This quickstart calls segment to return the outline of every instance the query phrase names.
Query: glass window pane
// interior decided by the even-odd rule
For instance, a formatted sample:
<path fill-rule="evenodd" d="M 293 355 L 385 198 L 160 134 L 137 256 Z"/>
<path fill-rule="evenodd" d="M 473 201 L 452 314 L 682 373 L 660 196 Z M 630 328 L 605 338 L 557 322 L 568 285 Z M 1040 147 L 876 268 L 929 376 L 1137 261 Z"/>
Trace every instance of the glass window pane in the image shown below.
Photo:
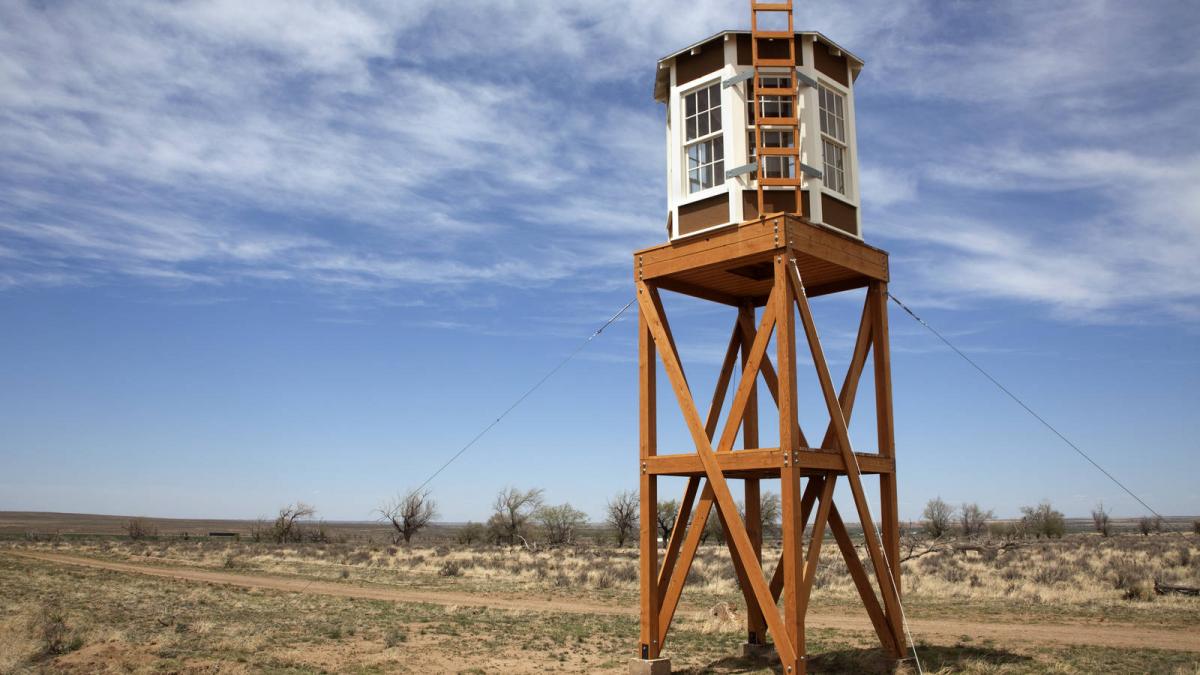
<path fill-rule="evenodd" d="M 696 99 L 694 94 L 685 96 L 685 114 L 689 116 L 696 114 Z"/>
<path fill-rule="evenodd" d="M 686 119 L 686 138 L 690 140 L 696 137 L 696 118 L 691 117 Z"/>
<path fill-rule="evenodd" d="M 721 118 L 720 109 L 718 108 L 709 113 L 710 117 L 710 129 L 715 132 L 721 130 Z"/>
<path fill-rule="evenodd" d="M 703 136 L 709 133 L 709 126 L 708 124 L 709 120 L 707 115 L 702 115 L 697 118 L 698 127 L 697 130 L 697 136 Z"/>

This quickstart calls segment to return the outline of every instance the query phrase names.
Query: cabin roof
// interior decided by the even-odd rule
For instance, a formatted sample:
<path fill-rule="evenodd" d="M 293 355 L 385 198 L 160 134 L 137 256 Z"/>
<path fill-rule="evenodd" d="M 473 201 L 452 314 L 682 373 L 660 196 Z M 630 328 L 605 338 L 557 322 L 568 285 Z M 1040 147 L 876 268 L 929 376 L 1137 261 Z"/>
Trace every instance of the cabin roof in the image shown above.
<path fill-rule="evenodd" d="M 666 102 L 669 92 L 669 62 L 678 56 L 714 40 L 727 36 L 750 35 L 751 31 L 743 30 L 725 30 L 712 35 L 680 49 L 659 59 L 654 88 L 654 99 L 661 102 Z M 796 31 L 795 35 L 800 36 L 812 35 L 818 40 L 842 52 L 849 62 L 851 69 L 851 78 L 856 79 L 865 63 L 855 55 L 821 33 L 816 31 Z"/>

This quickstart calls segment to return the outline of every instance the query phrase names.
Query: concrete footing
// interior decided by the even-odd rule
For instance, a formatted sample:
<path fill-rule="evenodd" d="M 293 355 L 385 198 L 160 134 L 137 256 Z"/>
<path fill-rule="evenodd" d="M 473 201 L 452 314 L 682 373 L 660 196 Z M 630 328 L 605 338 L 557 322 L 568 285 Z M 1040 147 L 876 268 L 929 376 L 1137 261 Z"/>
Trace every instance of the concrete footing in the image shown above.
<path fill-rule="evenodd" d="M 671 675 L 671 663 L 669 658 L 647 659 L 639 659 L 635 658 L 630 660 L 629 665 L 629 675 Z"/>
<path fill-rule="evenodd" d="M 773 644 L 767 644 L 751 643 L 747 642 L 742 644 L 742 654 L 743 658 L 761 661 L 776 659 L 777 655 Z"/>

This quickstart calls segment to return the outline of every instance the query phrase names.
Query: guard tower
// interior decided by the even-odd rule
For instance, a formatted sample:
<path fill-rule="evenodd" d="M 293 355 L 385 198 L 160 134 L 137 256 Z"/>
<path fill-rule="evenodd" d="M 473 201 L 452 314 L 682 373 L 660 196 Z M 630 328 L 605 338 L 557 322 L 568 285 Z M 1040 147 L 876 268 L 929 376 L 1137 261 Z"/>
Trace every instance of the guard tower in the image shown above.
<path fill-rule="evenodd" d="M 747 610 L 746 652 L 762 653 L 771 639 L 785 673 L 806 673 L 805 618 L 826 530 L 833 536 L 884 650 L 901 659 L 906 650 L 900 601 L 899 538 L 887 312 L 888 254 L 862 241 L 857 195 L 852 83 L 862 63 L 820 34 L 793 31 L 791 2 L 751 2 L 752 32 L 724 32 L 661 60 L 654 95 L 668 105 L 669 242 L 634 253 L 634 275 L 639 311 L 641 624 L 639 649 L 631 673 L 670 672 L 662 651 L 708 517 L 720 519 Z M 660 296 L 665 290 L 731 306 L 732 332 L 707 413 L 702 415 L 685 373 Z M 809 304 L 810 297 L 866 289 L 856 340 L 840 390 L 835 388 Z M 656 429 L 657 369 L 660 362 L 695 445 L 692 452 L 659 455 Z M 808 348 L 829 420 L 821 436 L 807 436 L 797 420 L 797 338 Z M 856 452 L 847 431 L 867 357 L 873 358 L 877 434 L 874 452 Z M 775 569 L 763 571 L 760 489 L 763 481 L 780 480 L 782 555 Z M 662 551 L 656 533 L 659 475 L 688 477 L 675 525 Z M 760 447 L 757 396 L 759 378 L 778 408 L 779 447 Z M 862 524 L 869 574 L 833 497 L 838 482 L 848 485 L 856 509 L 845 516 Z M 881 529 L 868 508 L 864 476 L 878 475 Z M 730 484 L 744 481 L 745 518 L 738 514 Z M 732 387 L 725 427 L 717 428 Z M 764 30 L 769 15 L 780 29 Z"/>

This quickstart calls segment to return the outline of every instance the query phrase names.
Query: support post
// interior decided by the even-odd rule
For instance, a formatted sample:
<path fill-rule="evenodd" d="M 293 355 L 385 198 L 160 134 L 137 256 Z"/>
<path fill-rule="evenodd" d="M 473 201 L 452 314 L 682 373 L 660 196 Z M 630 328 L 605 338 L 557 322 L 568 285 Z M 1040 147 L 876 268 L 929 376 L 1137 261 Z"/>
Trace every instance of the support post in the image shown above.
<path fill-rule="evenodd" d="M 877 421 L 878 451 L 882 457 L 895 458 L 894 426 L 888 324 L 887 284 L 883 282 L 872 282 L 868 289 L 871 312 Z M 880 474 L 880 499 L 883 547 L 890 569 L 898 604 L 901 598 L 901 587 L 897 477 L 894 466 L 891 472 Z M 902 616 L 889 617 L 898 643 L 904 644 Z"/>
<path fill-rule="evenodd" d="M 639 658 L 643 660 L 659 659 L 660 654 L 659 625 L 658 558 L 657 524 L 657 476 L 647 473 L 645 459 L 657 454 L 656 403 L 656 353 L 653 338 L 644 312 L 639 312 L 638 342 L 639 346 L 639 383 L 640 509 L 640 545 L 641 609 Z"/>
<path fill-rule="evenodd" d="M 802 542 L 804 526 L 801 514 L 800 470 L 792 460 L 794 452 L 798 450 L 797 430 L 795 321 L 793 305 L 793 294 L 788 272 L 789 258 L 786 250 L 774 257 L 774 269 L 777 361 L 778 367 L 778 397 L 780 450 L 785 456 L 781 470 L 782 534 L 783 597 L 784 623 L 795 652 L 795 659 L 792 663 L 781 662 L 785 673 L 804 674 L 805 636 L 804 625 L 805 607 L 801 606 L 800 592 L 803 566 Z"/>
<path fill-rule="evenodd" d="M 762 558 L 763 526 L 761 512 L 761 500 L 760 481 L 756 478 L 747 478 L 744 489 L 746 525 L 755 555 L 761 565 Z M 751 375 L 756 381 L 751 387 L 742 423 L 743 437 L 743 449 L 754 449 L 759 447 L 758 423 L 757 372 Z M 760 609 L 754 603 L 747 603 L 747 645 L 760 645 L 764 643 L 766 628 L 765 619 Z M 739 307 L 738 324 L 743 325 L 755 325 L 755 311 L 752 303 L 746 302 Z M 744 372 L 749 359 L 749 354 L 754 337 L 739 331 L 741 338 L 741 364 Z"/>

